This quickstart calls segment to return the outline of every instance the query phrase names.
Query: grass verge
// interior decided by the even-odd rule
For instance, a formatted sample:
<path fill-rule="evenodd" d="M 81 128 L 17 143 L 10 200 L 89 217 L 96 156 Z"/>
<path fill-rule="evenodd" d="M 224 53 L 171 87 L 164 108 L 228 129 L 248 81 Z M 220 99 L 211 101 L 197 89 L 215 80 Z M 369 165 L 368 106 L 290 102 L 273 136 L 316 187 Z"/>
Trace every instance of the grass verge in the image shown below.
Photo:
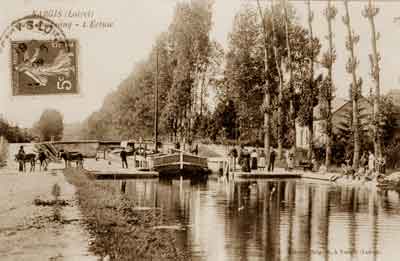
<path fill-rule="evenodd" d="M 110 260 L 189 260 L 184 250 L 178 248 L 175 239 L 176 235 L 173 231 L 152 229 L 162 218 L 159 210 L 137 211 L 132 210 L 135 204 L 118 191 L 110 187 L 96 182 L 87 176 L 83 171 L 70 168 L 64 171 L 67 180 L 76 187 L 76 192 L 80 208 L 85 220 L 84 221 L 95 240 L 91 243 L 90 250 L 97 255 L 104 257 L 109 256 Z"/>

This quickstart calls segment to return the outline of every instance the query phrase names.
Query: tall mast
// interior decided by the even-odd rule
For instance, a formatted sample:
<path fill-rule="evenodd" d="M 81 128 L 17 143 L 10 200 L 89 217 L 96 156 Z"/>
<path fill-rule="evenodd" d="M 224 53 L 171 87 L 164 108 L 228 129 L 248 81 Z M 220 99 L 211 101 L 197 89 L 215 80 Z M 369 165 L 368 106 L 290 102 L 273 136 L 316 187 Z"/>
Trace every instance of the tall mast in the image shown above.
<path fill-rule="evenodd" d="M 155 110 L 155 116 L 154 131 L 155 147 L 155 151 L 157 154 L 158 150 L 157 144 L 158 142 L 158 78 L 159 70 L 158 66 L 159 48 L 157 44 L 156 51 L 156 69 L 155 88 L 154 102 Z"/>

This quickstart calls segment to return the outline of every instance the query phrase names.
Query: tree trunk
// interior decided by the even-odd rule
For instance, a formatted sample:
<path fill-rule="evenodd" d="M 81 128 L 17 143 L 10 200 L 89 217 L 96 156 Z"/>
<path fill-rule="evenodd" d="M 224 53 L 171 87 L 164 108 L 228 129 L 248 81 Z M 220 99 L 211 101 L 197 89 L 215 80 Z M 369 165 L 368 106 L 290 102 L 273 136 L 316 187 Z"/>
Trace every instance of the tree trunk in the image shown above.
<path fill-rule="evenodd" d="M 270 157 L 269 158 L 270 152 L 270 114 L 269 110 L 270 106 L 270 94 L 268 93 L 266 93 L 264 97 L 265 108 L 264 111 L 264 146 L 266 158 L 266 162 L 267 166 L 269 165 Z"/>
<path fill-rule="evenodd" d="M 325 11 L 326 18 L 328 23 L 328 29 L 329 51 L 329 56 L 330 58 L 328 67 L 328 71 L 329 87 L 328 87 L 326 100 L 327 104 L 327 111 L 325 135 L 326 135 L 325 146 L 326 151 L 325 164 L 326 168 L 330 168 L 329 167 L 331 163 L 332 147 L 332 104 L 331 104 L 333 97 L 333 66 L 335 53 L 334 55 L 333 39 L 332 26 L 332 21 L 336 15 L 336 10 L 331 4 L 332 0 L 328 0 L 328 5 Z"/>
<path fill-rule="evenodd" d="M 278 73 L 279 83 L 278 105 L 278 126 L 277 130 L 278 142 L 278 147 L 277 158 L 280 159 L 282 158 L 283 138 L 283 123 L 282 125 L 283 119 L 282 111 L 283 101 L 283 88 L 282 71 L 281 69 L 282 65 L 282 61 L 279 57 L 278 50 L 276 46 L 277 44 L 277 39 L 275 29 L 275 15 L 274 2 L 273 0 L 271 1 L 272 23 L 273 44 L 274 57 L 276 68 Z"/>
<path fill-rule="evenodd" d="M 329 94 L 330 92 L 330 97 L 327 101 L 327 109 L 326 130 L 326 142 L 325 140 L 326 150 L 325 161 L 325 165 L 327 169 L 329 168 L 331 164 L 332 154 L 332 142 L 333 138 L 332 121 L 332 106 L 331 102 L 332 100 L 332 93 L 333 87 L 332 80 L 330 80 L 330 87 Z M 330 79 L 332 79 L 332 65 L 330 68 Z"/>
<path fill-rule="evenodd" d="M 370 56 L 371 64 L 371 73 L 375 89 L 375 93 L 373 97 L 373 122 L 374 148 L 375 156 L 379 158 L 382 157 L 382 152 L 380 132 L 380 70 L 379 63 L 380 57 L 377 48 L 377 35 L 375 27 L 374 18 L 377 14 L 379 10 L 373 6 L 372 1 L 370 0 L 368 6 L 364 9 L 363 14 L 364 17 L 368 18 L 370 24 L 371 30 L 371 35 L 372 55 Z"/>
<path fill-rule="evenodd" d="M 282 106 L 282 96 L 281 92 L 282 92 L 280 89 L 279 94 L 279 98 L 278 98 L 280 102 L 278 103 L 280 103 L 278 107 L 278 146 L 277 155 L 277 159 L 282 159 L 283 149 L 283 127 Z"/>
<path fill-rule="evenodd" d="M 308 138 L 308 158 L 311 162 L 314 152 L 313 150 L 314 146 L 314 139 L 313 141 L 314 134 L 313 125 L 313 121 L 310 121 L 312 122 L 308 124 L 307 127 L 309 133 Z"/>
<path fill-rule="evenodd" d="M 292 137 L 294 137 L 294 141 L 292 147 L 295 151 L 296 143 L 295 137 L 296 133 L 296 129 L 294 108 L 293 101 L 294 97 L 293 92 L 294 92 L 292 84 L 293 75 L 292 62 L 292 58 L 290 42 L 289 29 L 289 19 L 287 9 L 287 3 L 288 2 L 284 1 L 283 10 L 284 10 L 285 22 L 286 45 L 287 51 L 287 59 L 289 74 L 288 84 L 288 89 L 290 93 L 289 112 L 289 128 L 290 128 L 289 132 Z"/>
<path fill-rule="evenodd" d="M 269 90 L 268 79 L 268 74 L 269 70 L 268 65 L 268 45 L 267 41 L 268 37 L 265 22 L 265 18 L 259 2 L 259 0 L 257 0 L 257 4 L 260 16 L 262 23 L 264 43 L 264 71 L 265 75 L 264 100 L 263 104 L 264 120 L 264 145 L 267 167 L 269 163 L 270 149 L 270 109 L 271 99 Z"/>
<path fill-rule="evenodd" d="M 353 122 L 354 142 L 354 150 L 353 163 L 353 167 L 354 169 L 358 169 L 359 164 L 360 152 L 360 145 L 359 126 L 359 114 L 358 103 L 358 99 L 353 99 Z"/>
<path fill-rule="evenodd" d="M 289 107 L 290 119 L 290 134 L 293 139 L 293 142 L 292 147 L 293 151 L 296 151 L 296 122 L 294 106 L 293 101 L 294 97 L 293 93 L 291 95 Z M 294 90 L 293 89 L 289 89 L 292 91 L 290 92 L 294 92 Z"/>
<path fill-rule="evenodd" d="M 348 4 L 348 0 L 344 0 L 345 12 L 345 16 L 343 17 L 343 21 L 347 27 L 348 38 L 346 43 L 346 47 L 350 53 L 350 57 L 346 68 L 348 73 L 351 73 L 352 77 L 351 92 L 353 107 L 353 111 L 352 115 L 353 117 L 352 121 L 353 127 L 354 150 L 353 161 L 353 168 L 357 170 L 359 166 L 360 150 L 359 120 L 358 107 L 358 101 L 361 91 L 361 79 L 357 80 L 356 70 L 358 62 L 356 59 L 354 52 L 354 46 L 356 42 L 358 42 L 359 38 L 355 36 L 352 30 L 350 20 Z"/>
<path fill-rule="evenodd" d="M 309 81 L 310 95 L 313 97 L 309 97 L 310 101 L 310 104 L 308 104 L 309 108 L 309 117 L 308 128 L 309 132 L 308 143 L 309 148 L 308 149 L 308 158 L 311 162 L 313 155 L 313 149 L 314 145 L 313 143 L 314 133 L 313 128 L 314 118 L 313 114 L 314 104 L 314 60 L 315 58 L 312 51 L 311 51 L 310 64 Z M 311 8 L 311 0 L 308 0 L 308 21 L 310 38 L 309 39 L 310 50 L 314 50 L 313 49 L 313 45 L 312 43 L 313 37 L 313 26 L 312 28 L 313 14 Z"/>

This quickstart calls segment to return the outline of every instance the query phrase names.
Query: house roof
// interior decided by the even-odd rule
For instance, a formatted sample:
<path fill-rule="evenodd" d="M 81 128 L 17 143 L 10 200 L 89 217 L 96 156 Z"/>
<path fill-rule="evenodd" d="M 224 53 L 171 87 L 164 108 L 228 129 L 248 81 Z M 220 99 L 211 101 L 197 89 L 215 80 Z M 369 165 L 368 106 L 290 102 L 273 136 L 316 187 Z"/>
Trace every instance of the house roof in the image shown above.
<path fill-rule="evenodd" d="M 394 112 L 397 116 L 398 120 L 396 120 L 398 123 L 399 128 L 400 126 L 400 89 L 391 89 L 385 96 L 390 97 L 393 102 L 395 112 Z M 335 114 L 335 113 L 340 111 L 345 105 L 351 102 L 351 100 L 339 97 L 337 97 L 332 100 L 332 113 Z M 321 116 L 320 109 L 321 104 L 318 104 L 314 109 L 314 116 L 315 120 L 321 120 Z M 368 102 L 368 101 L 369 100 L 364 97 L 361 98 L 365 101 Z"/>
<path fill-rule="evenodd" d="M 391 89 L 387 94 L 386 96 L 390 97 L 392 99 L 393 103 L 396 107 L 400 107 L 400 89 Z"/>
<path fill-rule="evenodd" d="M 332 101 L 331 105 L 332 107 L 332 111 L 333 113 L 340 109 L 342 107 L 349 102 L 349 100 L 339 97 L 335 97 Z M 317 120 L 321 119 L 321 114 L 320 110 L 321 104 L 319 104 L 315 107 L 314 108 L 314 118 Z"/>
<path fill-rule="evenodd" d="M 390 89 L 387 94 L 389 96 L 393 95 L 394 96 L 400 96 L 400 89 Z"/>

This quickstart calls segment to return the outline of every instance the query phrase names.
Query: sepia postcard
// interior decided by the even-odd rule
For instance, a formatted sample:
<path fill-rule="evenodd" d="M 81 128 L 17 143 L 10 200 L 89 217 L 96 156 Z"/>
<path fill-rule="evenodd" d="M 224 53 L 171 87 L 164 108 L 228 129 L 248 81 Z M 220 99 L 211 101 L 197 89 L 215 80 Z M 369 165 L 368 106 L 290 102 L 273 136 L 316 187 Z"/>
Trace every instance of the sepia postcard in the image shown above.
<path fill-rule="evenodd" d="M 400 0 L 20 0 L 1 0 L 0 5 L 0 261 L 65 261 L 196 260 L 219 261 L 241 260 L 300 261 L 397 261 L 400 257 L 397 247 L 400 239 Z"/>

